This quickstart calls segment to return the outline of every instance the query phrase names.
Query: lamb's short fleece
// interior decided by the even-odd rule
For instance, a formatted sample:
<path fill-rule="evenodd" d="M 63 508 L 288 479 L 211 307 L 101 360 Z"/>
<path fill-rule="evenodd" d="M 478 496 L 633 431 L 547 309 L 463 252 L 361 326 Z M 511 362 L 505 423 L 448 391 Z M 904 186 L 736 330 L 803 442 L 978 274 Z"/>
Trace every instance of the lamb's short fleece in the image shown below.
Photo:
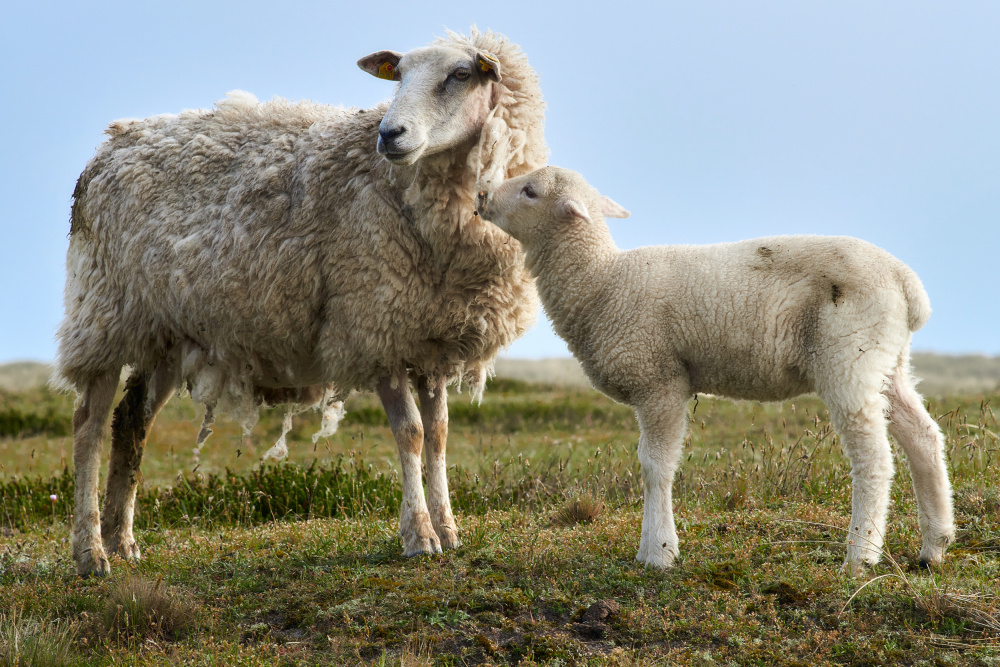
<path fill-rule="evenodd" d="M 892 255 L 866 242 L 849 237 L 783 236 L 704 246 L 658 246 L 619 251 L 603 218 L 628 216 L 624 209 L 600 194 L 575 172 L 548 167 L 506 182 L 480 199 L 481 213 L 521 242 L 546 312 L 579 361 L 596 389 L 635 408 L 641 429 L 639 451 L 645 490 L 643 527 L 637 559 L 654 566 L 668 567 L 679 552 L 670 499 L 672 482 L 679 461 L 687 420 L 685 407 L 692 394 L 708 393 L 740 399 L 775 401 L 814 391 L 825 401 L 852 466 L 853 502 L 845 565 L 853 572 L 880 559 L 894 462 L 886 427 L 906 453 L 916 494 L 923 544 L 919 558 L 926 563 L 939 563 L 954 535 L 951 493 L 940 429 L 924 408 L 909 369 L 911 334 L 925 324 L 931 312 L 928 297 L 915 273 Z"/>
<path fill-rule="evenodd" d="M 335 430 L 343 399 L 352 389 L 376 389 L 388 414 L 400 452 L 404 499 L 400 522 L 405 554 L 436 552 L 459 544 L 449 499 L 446 474 L 447 384 L 464 379 L 479 394 L 497 354 L 533 324 L 538 301 L 519 246 L 475 214 L 476 187 L 533 170 L 545 162 L 542 101 L 536 75 L 521 50 L 501 35 L 473 30 L 470 38 L 453 34 L 409 53 L 375 52 L 357 63 L 370 74 L 399 83 L 391 103 L 366 110 L 276 99 L 262 104 L 246 92 L 231 94 L 213 108 L 111 123 L 106 141 L 79 178 L 74 194 L 65 297 L 66 316 L 59 330 L 58 370 L 62 383 L 81 392 L 74 417 L 76 508 L 72 542 L 78 573 L 107 574 L 110 552 L 134 559 L 140 555 L 132 530 L 135 493 L 144 441 L 157 412 L 180 386 L 208 408 L 198 443 L 207 437 L 215 412 L 231 413 L 249 428 L 261 404 L 317 405 L 324 411 L 323 435 Z M 98 511 L 98 469 L 106 422 L 123 365 L 133 369 L 112 423 L 112 450 L 103 518 Z M 427 442 L 427 501 L 421 483 L 421 450 Z M 408 386 L 411 377 L 418 387 L 419 410 Z"/>

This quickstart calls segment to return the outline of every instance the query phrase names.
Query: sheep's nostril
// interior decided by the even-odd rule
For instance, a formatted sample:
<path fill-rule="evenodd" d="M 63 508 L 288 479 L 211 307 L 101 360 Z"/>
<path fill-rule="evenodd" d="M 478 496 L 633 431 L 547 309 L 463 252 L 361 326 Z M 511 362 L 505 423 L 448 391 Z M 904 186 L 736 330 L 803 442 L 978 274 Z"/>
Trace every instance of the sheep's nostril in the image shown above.
<path fill-rule="evenodd" d="M 380 127 L 379 133 L 383 141 L 387 143 L 392 141 L 404 134 L 406 130 L 405 126 L 382 129 Z"/>

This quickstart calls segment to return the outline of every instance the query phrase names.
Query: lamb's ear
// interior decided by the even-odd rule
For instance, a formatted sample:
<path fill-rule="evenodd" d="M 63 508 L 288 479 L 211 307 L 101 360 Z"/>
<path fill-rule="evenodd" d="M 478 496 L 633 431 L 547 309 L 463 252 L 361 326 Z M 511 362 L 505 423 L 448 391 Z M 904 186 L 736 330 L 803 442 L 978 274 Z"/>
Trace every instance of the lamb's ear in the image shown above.
<path fill-rule="evenodd" d="M 591 220 L 588 208 L 582 201 L 566 197 L 560 200 L 557 204 L 557 211 L 560 217 L 568 221 L 575 218 L 589 223 Z"/>
<path fill-rule="evenodd" d="M 499 60 L 494 56 L 485 52 L 479 52 L 476 56 L 476 65 L 482 74 L 499 82 L 501 81 L 501 68 Z"/>
<path fill-rule="evenodd" d="M 605 196 L 601 196 L 601 207 L 602 213 L 605 217 L 620 218 L 626 218 L 630 217 L 630 212 L 616 202 Z"/>
<path fill-rule="evenodd" d="M 398 64 L 403 54 L 393 51 L 380 51 L 371 54 L 360 59 L 357 63 L 361 69 L 378 78 L 395 81 L 400 81 L 401 77 L 398 71 Z"/>

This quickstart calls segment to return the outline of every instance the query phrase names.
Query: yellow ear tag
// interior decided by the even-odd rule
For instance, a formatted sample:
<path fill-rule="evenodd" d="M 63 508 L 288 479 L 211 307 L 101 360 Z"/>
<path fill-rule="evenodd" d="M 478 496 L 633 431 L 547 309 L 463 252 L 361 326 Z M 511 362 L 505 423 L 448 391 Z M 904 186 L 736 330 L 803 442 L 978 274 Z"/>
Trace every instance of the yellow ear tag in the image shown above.
<path fill-rule="evenodd" d="M 380 66 L 377 75 L 379 79 L 393 80 L 395 72 L 394 67 L 392 63 L 386 62 Z"/>
<path fill-rule="evenodd" d="M 481 54 L 479 61 L 480 68 L 483 72 L 487 72 L 494 69 L 499 64 L 497 60 L 489 55 Z"/>

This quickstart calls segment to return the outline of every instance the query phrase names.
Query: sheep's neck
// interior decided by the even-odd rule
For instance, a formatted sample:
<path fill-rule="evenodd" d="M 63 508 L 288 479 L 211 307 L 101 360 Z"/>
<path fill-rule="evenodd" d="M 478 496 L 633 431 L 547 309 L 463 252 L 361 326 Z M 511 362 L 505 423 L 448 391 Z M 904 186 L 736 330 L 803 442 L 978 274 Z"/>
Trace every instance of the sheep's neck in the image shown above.
<path fill-rule="evenodd" d="M 597 221 L 576 233 L 555 243 L 528 250 L 526 261 L 528 267 L 536 278 L 536 284 L 540 299 L 558 334 L 574 349 L 589 335 L 588 323 L 593 310 L 604 305 L 611 266 L 620 252 L 615 245 L 602 221 Z"/>

